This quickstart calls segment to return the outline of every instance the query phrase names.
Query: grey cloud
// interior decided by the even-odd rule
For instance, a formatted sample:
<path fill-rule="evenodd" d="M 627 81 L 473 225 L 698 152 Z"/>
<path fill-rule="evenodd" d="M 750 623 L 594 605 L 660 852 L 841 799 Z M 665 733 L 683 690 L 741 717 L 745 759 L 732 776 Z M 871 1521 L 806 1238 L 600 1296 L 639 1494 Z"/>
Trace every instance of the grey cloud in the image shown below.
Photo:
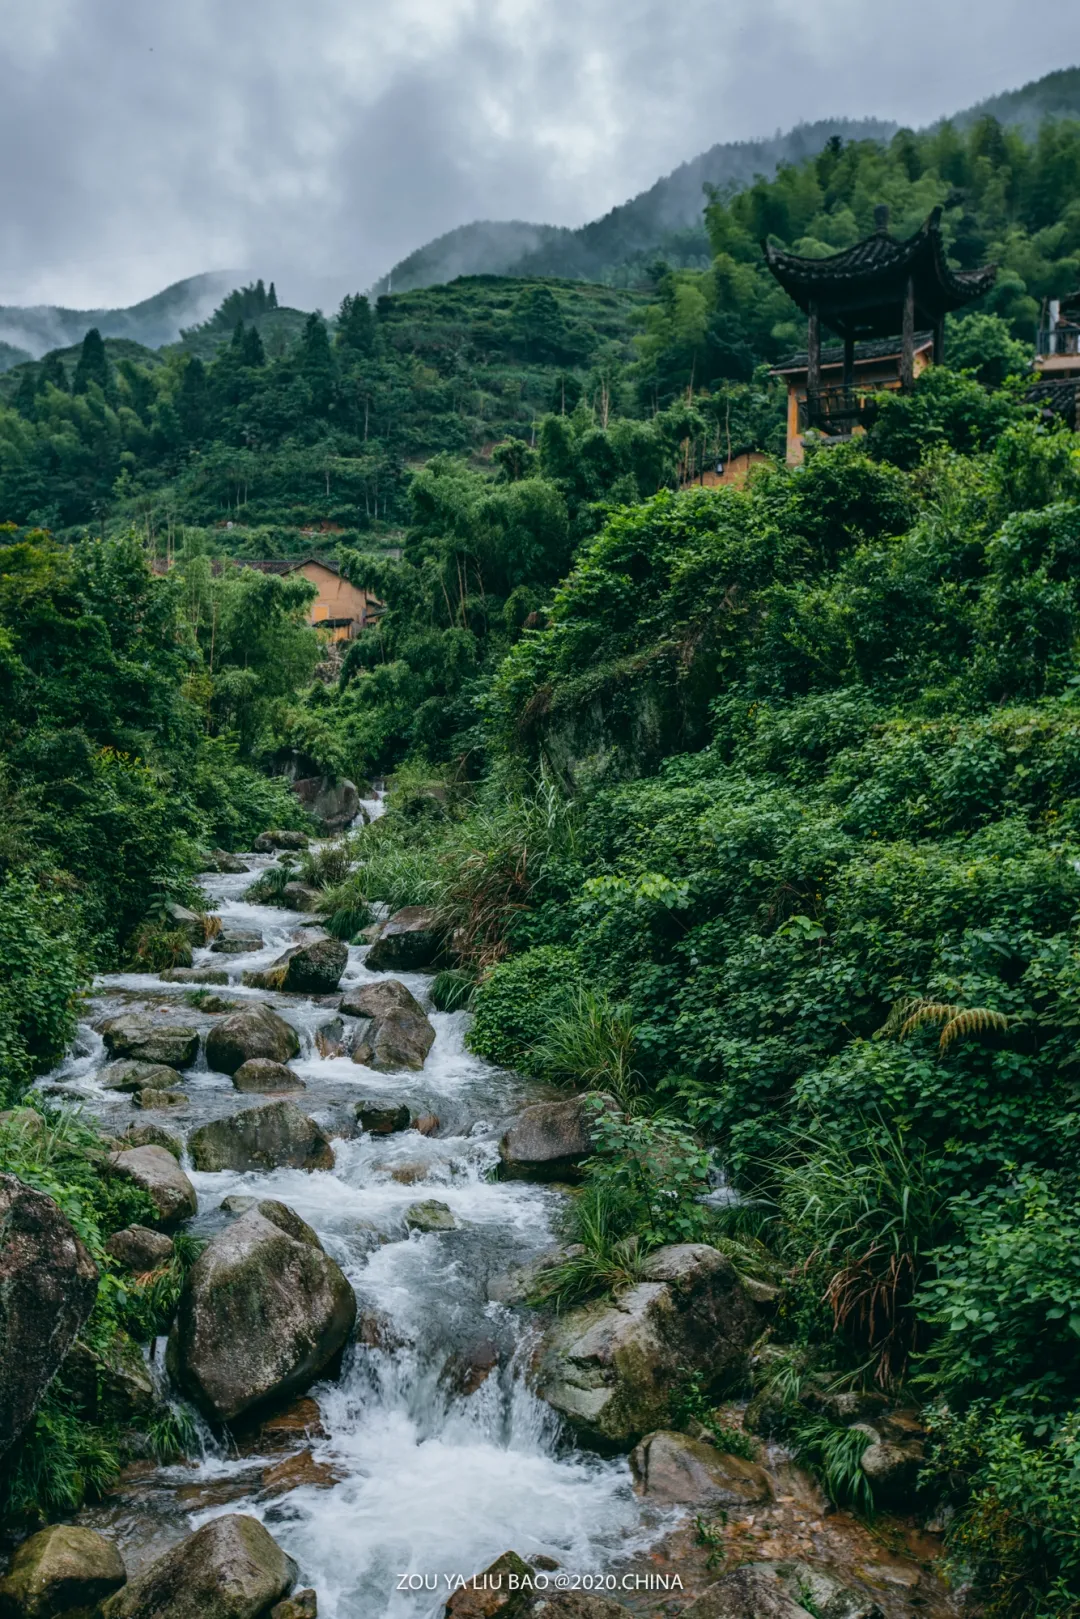
<path fill-rule="evenodd" d="M 1080 57 L 1080 19 L 1057 0 L 981 0 L 974 29 L 970 0 L 910 0 L 902 8 L 849 0 L 602 0 L 154 0 L 0 0 L 0 147 L 7 155 L 0 177 L 0 303 L 51 301 L 84 306 L 132 302 L 183 276 L 233 263 L 276 278 L 288 297 L 316 287 L 363 286 L 420 243 L 472 218 L 517 218 L 572 225 L 596 216 L 715 141 L 764 135 L 798 121 L 842 113 L 922 122 Z"/>

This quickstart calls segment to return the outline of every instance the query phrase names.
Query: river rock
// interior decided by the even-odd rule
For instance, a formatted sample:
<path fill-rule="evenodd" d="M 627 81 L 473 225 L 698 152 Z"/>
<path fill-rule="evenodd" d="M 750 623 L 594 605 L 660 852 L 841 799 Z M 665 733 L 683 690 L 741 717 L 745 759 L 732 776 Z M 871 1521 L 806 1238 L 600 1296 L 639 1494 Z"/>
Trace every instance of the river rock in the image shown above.
<path fill-rule="evenodd" d="M 207 917 L 177 903 L 173 902 L 165 906 L 169 925 L 172 930 L 182 932 L 191 944 L 196 947 L 201 947 L 206 943 Z"/>
<path fill-rule="evenodd" d="M 395 979 L 386 979 L 351 986 L 343 995 L 339 1003 L 339 1011 L 350 1016 L 375 1020 L 384 1018 L 396 1011 L 406 1011 L 418 1016 L 424 1016 L 422 1007 L 405 984 Z"/>
<path fill-rule="evenodd" d="M 526 1108 L 500 1141 L 501 1174 L 506 1178 L 537 1180 L 564 1180 L 575 1176 L 582 1162 L 592 1151 L 592 1114 L 582 1098 L 575 1097 L 566 1100 L 539 1104 Z"/>
<path fill-rule="evenodd" d="M 264 1469 L 260 1481 L 264 1495 L 271 1497 L 288 1493 L 297 1488 L 306 1487 L 329 1489 L 342 1480 L 343 1474 L 331 1464 L 317 1461 L 309 1448 Z"/>
<path fill-rule="evenodd" d="M 755 1463 L 720 1451 L 711 1445 L 676 1432 L 661 1430 L 646 1436 L 630 1455 L 630 1465 L 639 1493 L 663 1504 L 715 1505 L 728 1509 L 741 1508 L 770 1500 L 772 1492 L 767 1474 Z"/>
<path fill-rule="evenodd" d="M 355 1103 L 355 1113 L 362 1130 L 374 1135 L 386 1135 L 410 1129 L 411 1117 L 409 1105 L 389 1099 L 379 1099 L 371 1098 Z"/>
<path fill-rule="evenodd" d="M 537 1619 L 630 1619 L 630 1611 L 612 1598 L 586 1591 L 551 1591 L 551 1587 L 534 1598 L 528 1610 L 530 1617 L 535 1615 Z"/>
<path fill-rule="evenodd" d="M 264 970 L 245 972 L 243 982 L 251 987 L 303 994 L 330 994 L 336 987 L 347 962 L 348 947 L 342 940 L 323 938 L 288 949 Z"/>
<path fill-rule="evenodd" d="M 357 786 L 351 780 L 329 777 L 303 778 L 292 783 L 292 789 L 308 812 L 320 825 L 325 832 L 333 833 L 342 831 L 354 821 L 360 809 L 360 795 Z"/>
<path fill-rule="evenodd" d="M 220 933 L 210 945 L 211 953 L 230 955 L 250 954 L 262 949 L 264 942 L 263 935 L 256 931 L 234 930 Z M 224 981 L 228 982 L 226 973 Z"/>
<path fill-rule="evenodd" d="M 292 1070 L 283 1064 L 263 1058 L 255 1058 L 243 1063 L 232 1076 L 233 1084 L 238 1091 L 245 1093 L 272 1094 L 302 1091 L 306 1089 L 305 1082 Z"/>
<path fill-rule="evenodd" d="M 178 1075 L 175 1069 L 164 1064 L 123 1059 L 106 1065 L 94 1077 L 103 1088 L 124 1093 L 133 1093 L 146 1089 L 166 1089 L 177 1081 Z"/>
<path fill-rule="evenodd" d="M 550 1326 L 537 1355 L 540 1392 L 582 1437 L 603 1448 L 627 1448 L 669 1420 L 671 1391 L 689 1373 L 697 1373 L 707 1386 L 738 1365 L 761 1328 L 761 1320 L 727 1257 L 704 1243 L 663 1247 L 647 1258 L 644 1279 L 612 1301 L 597 1301 L 566 1313 Z"/>
<path fill-rule="evenodd" d="M 249 1059 L 264 1058 L 284 1065 L 300 1051 L 300 1041 L 295 1029 L 269 1007 L 260 1002 L 223 1018 L 210 1029 L 206 1039 L 207 1062 L 212 1069 L 232 1075 Z"/>
<path fill-rule="evenodd" d="M 132 1181 L 148 1193 L 157 1213 L 157 1227 L 168 1231 L 197 1212 L 197 1197 L 192 1184 L 170 1151 L 158 1145 L 146 1145 L 123 1150 L 110 1156 L 109 1163 L 113 1172 Z"/>
<path fill-rule="evenodd" d="M 8 1574 L 0 1581 L 0 1619 L 51 1619 L 62 1614 L 76 1618 L 76 1612 L 89 1613 L 126 1581 L 124 1563 L 115 1545 L 91 1530 L 68 1524 L 54 1524 L 24 1540 L 14 1553 Z"/>
<path fill-rule="evenodd" d="M 404 1220 L 408 1230 L 423 1233 L 455 1230 L 457 1223 L 448 1205 L 441 1201 L 432 1199 L 419 1202 L 411 1206 L 405 1211 Z"/>
<path fill-rule="evenodd" d="M 92 1421 L 125 1425 L 138 1425 L 150 1418 L 160 1404 L 145 1361 L 138 1347 L 126 1333 L 116 1332 L 109 1341 L 107 1350 L 99 1353 L 81 1340 L 76 1341 L 65 1360 L 63 1375 L 65 1385 L 74 1395 L 82 1415 Z"/>
<path fill-rule="evenodd" d="M 534 1572 L 517 1553 L 509 1550 L 483 1571 L 474 1575 L 465 1585 L 450 1596 L 445 1608 L 445 1619 L 489 1619 L 498 1614 L 500 1619 L 517 1619 L 528 1611 L 528 1591 L 512 1588 L 511 1581 L 518 1583 L 529 1578 Z"/>
<path fill-rule="evenodd" d="M 284 1100 L 262 1105 L 229 1117 L 208 1122 L 192 1133 L 188 1145 L 195 1168 L 203 1172 L 267 1170 L 286 1166 L 310 1170 L 325 1170 L 333 1167 L 333 1151 L 329 1139 L 320 1126 L 290 1101 Z"/>
<path fill-rule="evenodd" d="M 128 1126 L 119 1139 L 124 1148 L 131 1147 L 154 1146 L 162 1148 L 173 1156 L 179 1164 L 183 1154 L 183 1144 L 181 1140 L 156 1123 L 148 1121 Z"/>
<path fill-rule="evenodd" d="M 860 1462 L 861 1469 L 870 1481 L 875 1503 L 878 1507 L 898 1509 L 912 1505 L 917 1489 L 919 1473 L 924 1463 L 923 1447 L 918 1442 L 903 1444 L 877 1439 L 863 1452 Z"/>
<path fill-rule="evenodd" d="M 807 1619 L 808 1615 L 816 1619 L 881 1619 L 881 1610 L 866 1590 L 845 1585 L 832 1571 L 797 1560 L 782 1562 L 755 1562 L 730 1571 L 683 1610 L 684 1619 Z"/>
<path fill-rule="evenodd" d="M 285 884 L 281 891 L 280 902 L 284 908 L 303 913 L 309 913 L 318 911 L 322 897 L 319 890 L 299 881 L 292 881 Z"/>
<path fill-rule="evenodd" d="M 104 1604 L 101 1619 L 256 1619 L 289 1592 L 296 1581 L 297 1567 L 256 1519 L 246 1515 L 232 1514 L 212 1519 L 137 1574 Z"/>
<path fill-rule="evenodd" d="M 170 1262 L 174 1249 L 173 1241 L 165 1234 L 137 1224 L 113 1233 L 105 1243 L 105 1250 L 114 1261 L 133 1273 L 142 1274 L 158 1269 Z"/>
<path fill-rule="evenodd" d="M 289 829 L 270 829 L 258 835 L 253 844 L 253 850 L 258 853 L 272 853 L 278 850 L 299 851 L 307 848 L 309 840 L 305 833 Z"/>
<path fill-rule="evenodd" d="M 100 1026 L 106 1047 L 113 1057 L 134 1059 L 147 1064 L 160 1064 L 176 1069 L 188 1068 L 194 1061 L 199 1049 L 198 1029 L 187 1025 L 158 1023 L 149 1013 L 130 1013 L 111 1018 Z"/>
<path fill-rule="evenodd" d="M 308 1588 L 295 1592 L 289 1597 L 275 1605 L 270 1611 L 269 1619 L 317 1619 L 317 1596 L 314 1589 Z"/>
<path fill-rule="evenodd" d="M 145 1110 L 171 1110 L 184 1107 L 189 1104 L 189 1099 L 183 1092 L 159 1089 L 147 1088 L 135 1092 L 132 1097 L 132 1102 L 135 1107 Z"/>
<path fill-rule="evenodd" d="M 9 1174 L 0 1174 L 0 1457 L 23 1431 L 93 1306 L 98 1286 L 98 1268 L 55 1201 Z"/>
<path fill-rule="evenodd" d="M 213 851 L 210 858 L 213 862 L 212 867 L 206 868 L 214 870 L 221 874 L 227 874 L 236 875 L 246 873 L 249 869 L 245 861 L 237 855 L 230 852 L 218 849 Z"/>
<path fill-rule="evenodd" d="M 397 912 L 383 924 L 365 959 L 365 966 L 371 971 L 414 971 L 430 967 L 438 960 L 443 948 L 443 933 L 436 923 L 436 912 L 430 907 L 407 907 Z"/>
<path fill-rule="evenodd" d="M 169 1370 L 206 1414 L 218 1422 L 233 1422 L 266 1401 L 301 1392 L 325 1373 L 350 1336 L 356 1313 L 355 1294 L 338 1266 L 324 1251 L 315 1233 L 287 1206 L 265 1200 L 229 1224 L 211 1240 L 187 1275 L 168 1347 Z"/>
<path fill-rule="evenodd" d="M 386 1017 L 359 1027 L 350 1050 L 352 1060 L 381 1072 L 420 1071 L 435 1037 L 434 1029 L 424 1014 L 415 1015 L 405 1011 L 394 1011 Z"/>
<path fill-rule="evenodd" d="M 158 975 L 163 981 L 207 985 L 225 985 L 229 983 L 228 973 L 223 969 L 208 967 L 194 967 L 192 968 L 171 968 L 163 970 Z M 211 946 L 212 951 L 215 947 L 217 940 Z"/>
<path fill-rule="evenodd" d="M 427 1137 L 435 1135 L 440 1127 L 440 1121 L 438 1116 L 432 1113 L 422 1113 L 412 1118 L 412 1127 L 421 1135 Z"/>

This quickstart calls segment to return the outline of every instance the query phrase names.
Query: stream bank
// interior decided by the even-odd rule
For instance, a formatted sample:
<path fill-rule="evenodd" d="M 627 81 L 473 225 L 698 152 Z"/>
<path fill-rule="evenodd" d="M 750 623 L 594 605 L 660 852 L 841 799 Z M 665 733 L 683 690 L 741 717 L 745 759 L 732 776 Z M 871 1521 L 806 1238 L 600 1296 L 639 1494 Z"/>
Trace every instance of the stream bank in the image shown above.
<path fill-rule="evenodd" d="M 244 855 L 245 871 L 205 876 L 206 904 L 231 936 L 251 935 L 249 949 L 196 951 L 195 966 L 227 973 L 211 1011 L 191 985 L 154 975 L 118 974 L 99 979 L 77 1049 L 43 1087 L 57 1100 L 78 1101 L 110 1136 L 149 1118 L 185 1141 L 183 1164 L 199 1198 L 189 1231 L 210 1238 L 235 1218 L 234 1198 L 274 1199 L 311 1226 L 356 1293 L 359 1323 L 337 1378 L 324 1380 L 281 1412 L 227 1442 L 194 1413 L 202 1453 L 179 1466 L 133 1463 L 105 1500 L 80 1512 L 78 1522 L 116 1542 L 130 1576 L 199 1526 L 227 1512 L 257 1517 L 299 1567 L 299 1584 L 316 1589 L 322 1619 L 424 1619 L 442 1612 L 448 1575 L 470 1577 L 508 1550 L 583 1577 L 601 1576 L 624 1605 L 639 1613 L 679 1613 L 725 1569 L 744 1559 L 805 1557 L 871 1586 L 886 1618 L 943 1611 L 944 1596 L 928 1568 L 935 1544 L 900 1525 L 875 1535 L 844 1514 L 831 1514 L 811 1483 L 772 1447 L 765 1458 L 772 1498 L 755 1511 L 715 1521 L 705 1542 L 691 1512 L 641 1502 L 625 1457 L 601 1457 L 575 1447 L 527 1377 L 537 1329 L 528 1312 L 493 1300 L 499 1279 L 554 1246 L 565 1193 L 556 1186 L 493 1178 L 501 1134 L 539 1092 L 518 1076 L 494 1069 L 465 1049 L 468 1014 L 433 1011 L 426 972 L 370 972 L 366 946 L 350 946 L 338 992 L 312 997 L 247 986 L 243 975 L 262 972 L 289 946 L 319 936 L 300 915 L 243 898 L 252 880 L 276 855 Z M 221 1003 L 269 1005 L 296 1030 L 301 1049 L 289 1066 L 305 1088 L 293 1098 L 333 1140 L 333 1168 L 199 1171 L 186 1144 L 200 1127 L 266 1103 L 205 1064 L 206 1033 L 221 1019 Z M 110 1058 L 98 1028 L 112 1016 L 134 1012 L 193 1026 L 199 1034 L 199 1053 L 182 1075 L 182 1102 L 164 1112 L 143 1112 L 99 1080 Z M 422 1070 L 374 1074 L 342 1053 L 333 1026 L 342 995 L 391 980 L 403 983 L 427 1013 L 436 1036 Z M 414 1118 L 437 1118 L 433 1134 L 410 1129 L 381 1136 L 356 1131 L 355 1104 L 373 1095 L 402 1103 Z M 416 1202 L 433 1198 L 450 1211 L 450 1229 L 422 1231 L 408 1217 Z M 152 1376 L 165 1388 L 165 1340 L 157 1341 L 150 1356 Z"/>

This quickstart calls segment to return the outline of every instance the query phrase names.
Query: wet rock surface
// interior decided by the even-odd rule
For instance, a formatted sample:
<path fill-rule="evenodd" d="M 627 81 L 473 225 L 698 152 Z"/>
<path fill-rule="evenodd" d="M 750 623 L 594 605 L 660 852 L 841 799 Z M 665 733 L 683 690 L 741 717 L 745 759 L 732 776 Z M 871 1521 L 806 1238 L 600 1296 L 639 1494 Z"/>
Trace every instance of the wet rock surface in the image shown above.
<path fill-rule="evenodd" d="M 193 1164 L 202 1172 L 215 1172 L 229 1169 L 242 1171 L 275 1169 L 284 1166 L 311 1170 L 333 1168 L 333 1151 L 325 1131 L 292 1102 L 280 1101 L 265 1104 L 201 1126 L 190 1136 L 189 1147 Z"/>
<path fill-rule="evenodd" d="M 541 1393 L 582 1437 L 602 1446 L 629 1447 L 645 1434 L 661 1426 L 668 1413 L 671 1392 L 688 1372 L 697 1373 L 708 1385 L 736 1367 L 760 1330 L 760 1316 L 746 1295 L 729 1259 L 704 1244 L 661 1247 L 646 1261 L 645 1280 L 626 1290 L 615 1302 L 601 1301 L 567 1313 L 550 1327 L 539 1352 L 539 1387 Z"/>
<path fill-rule="evenodd" d="M 105 1244 L 106 1251 L 115 1261 L 134 1273 L 146 1273 L 168 1263 L 174 1252 L 173 1240 L 163 1233 L 141 1225 L 132 1225 L 116 1232 L 108 1238 Z"/>
<path fill-rule="evenodd" d="M 132 1094 L 145 1089 L 167 1089 L 178 1081 L 177 1069 L 162 1064 L 126 1059 L 121 1059 L 108 1065 L 99 1072 L 98 1081 L 105 1089 Z"/>
<path fill-rule="evenodd" d="M 261 1058 L 284 1064 L 299 1053 L 300 1043 L 296 1030 L 271 1008 L 262 1002 L 224 1017 L 210 1029 L 206 1042 L 206 1056 L 209 1067 L 232 1076 L 247 1060 Z"/>
<path fill-rule="evenodd" d="M 17 1548 L 6 1576 L 0 1580 L 0 1619 L 52 1619 L 59 1615 L 88 1614 L 123 1584 L 127 1575 L 121 1557 L 114 1544 L 92 1530 L 58 1523 L 35 1533 Z"/>
<path fill-rule="evenodd" d="M 298 1569 L 259 1521 L 249 1516 L 233 1514 L 213 1519 L 138 1574 L 104 1604 L 101 1619 L 256 1619 L 292 1589 Z"/>
<path fill-rule="evenodd" d="M 325 1254 L 314 1232 L 290 1210 L 266 1203 L 243 1214 L 210 1242 L 188 1274 L 169 1342 L 169 1369 L 209 1418 L 232 1423 L 267 1401 L 302 1392 L 325 1372 L 347 1341 L 356 1316 L 356 1297 L 339 1267 Z"/>
<path fill-rule="evenodd" d="M 243 1063 L 232 1076 L 234 1088 L 241 1093 L 271 1094 L 302 1091 L 306 1088 L 304 1082 L 297 1073 L 283 1064 L 264 1058 L 254 1058 Z"/>
<path fill-rule="evenodd" d="M 524 1110 L 498 1144 L 503 1175 L 517 1178 L 562 1180 L 574 1175 L 592 1150 L 591 1116 L 588 1103 L 579 1097 L 539 1104 Z"/>
<path fill-rule="evenodd" d="M 680 1433 L 661 1430 L 646 1436 L 630 1455 L 630 1465 L 638 1490 L 655 1501 L 673 1505 L 707 1505 L 733 1509 L 749 1507 L 770 1499 L 772 1493 L 767 1473 L 758 1465 L 741 1457 L 723 1453 L 713 1446 Z"/>
<path fill-rule="evenodd" d="M 426 907 L 406 907 L 393 914 L 382 926 L 368 953 L 366 964 L 372 971 L 415 971 L 434 966 L 443 951 L 443 938 L 433 909 Z"/>
<path fill-rule="evenodd" d="M 0 1458 L 23 1432 L 91 1310 L 97 1293 L 98 1269 L 64 1214 L 53 1200 L 9 1174 L 0 1174 Z"/>
<path fill-rule="evenodd" d="M 172 1230 L 184 1220 L 193 1216 L 197 1210 L 197 1199 L 194 1187 L 171 1152 L 156 1144 L 129 1148 L 112 1155 L 109 1161 L 112 1172 L 135 1183 L 148 1193 L 157 1213 L 157 1226 L 164 1231 Z"/>
<path fill-rule="evenodd" d="M 160 1064 L 176 1069 L 188 1068 L 194 1061 L 199 1051 L 198 1029 L 186 1024 L 169 1024 L 159 1021 L 150 1014 L 132 1013 L 105 1020 L 100 1029 L 107 1049 L 113 1057 L 132 1059 L 145 1064 Z"/>

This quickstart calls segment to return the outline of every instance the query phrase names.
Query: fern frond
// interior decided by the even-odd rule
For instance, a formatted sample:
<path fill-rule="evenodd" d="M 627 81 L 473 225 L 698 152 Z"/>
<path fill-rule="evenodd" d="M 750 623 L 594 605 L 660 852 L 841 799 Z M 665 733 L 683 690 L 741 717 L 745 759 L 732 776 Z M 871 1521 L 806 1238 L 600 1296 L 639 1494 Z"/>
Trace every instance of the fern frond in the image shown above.
<path fill-rule="evenodd" d="M 917 999 L 895 1008 L 881 1033 L 898 1033 L 901 1040 L 925 1025 L 941 1025 L 942 1030 L 939 1040 L 939 1050 L 944 1054 L 956 1039 L 992 1032 L 1005 1032 L 1012 1025 L 1008 1015 L 989 1008 L 966 1008 L 956 1004 Z"/>
<path fill-rule="evenodd" d="M 939 1049 L 945 1052 L 955 1039 L 974 1034 L 981 1034 L 989 1031 L 1004 1032 L 1010 1027 L 1010 1020 L 1007 1015 L 988 1008 L 974 1008 L 959 1012 L 943 1029 L 939 1042 Z"/>
<path fill-rule="evenodd" d="M 958 1005 L 919 1000 L 910 1004 L 906 1018 L 899 1031 L 900 1039 L 905 1038 L 911 1033 L 926 1024 L 947 1024 L 963 1013 L 964 1009 Z"/>

